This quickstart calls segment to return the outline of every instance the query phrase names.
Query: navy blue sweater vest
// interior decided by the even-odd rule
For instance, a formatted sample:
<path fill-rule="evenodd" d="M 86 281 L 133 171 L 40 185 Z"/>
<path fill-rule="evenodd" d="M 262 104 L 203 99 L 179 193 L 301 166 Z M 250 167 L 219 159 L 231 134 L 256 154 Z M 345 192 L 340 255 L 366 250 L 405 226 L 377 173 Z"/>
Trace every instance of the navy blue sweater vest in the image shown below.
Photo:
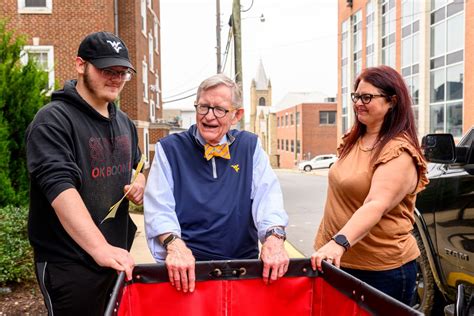
<path fill-rule="evenodd" d="M 257 230 L 254 224 L 251 210 L 252 206 L 251 192 L 253 169 L 253 160 L 257 139 L 256 135 L 243 131 L 233 130 L 229 132 L 235 139 L 230 148 L 231 159 L 215 158 L 217 178 L 213 177 L 212 160 L 208 161 L 204 158 L 204 148 L 194 137 L 196 126 L 192 125 L 188 131 L 168 136 L 160 141 L 171 167 L 174 184 L 175 209 L 181 229 L 183 239 L 191 250 L 197 261 L 210 260 L 253 259 L 258 257 L 258 241 Z"/>

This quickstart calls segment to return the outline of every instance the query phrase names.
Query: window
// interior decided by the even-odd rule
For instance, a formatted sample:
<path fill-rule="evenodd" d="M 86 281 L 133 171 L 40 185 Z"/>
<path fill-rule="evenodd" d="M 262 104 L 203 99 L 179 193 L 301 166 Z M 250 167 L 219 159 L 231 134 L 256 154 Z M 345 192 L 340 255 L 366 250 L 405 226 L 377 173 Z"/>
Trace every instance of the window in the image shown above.
<path fill-rule="evenodd" d="M 280 117 L 277 117 L 277 127 L 281 126 L 280 125 Z"/>
<path fill-rule="evenodd" d="M 148 128 L 145 127 L 144 130 L 144 138 L 143 136 L 144 142 L 144 153 L 146 158 L 145 162 L 145 166 L 148 167 L 149 167 L 150 160 L 150 156 L 149 139 L 149 132 Z"/>
<path fill-rule="evenodd" d="M 142 30 L 143 35 L 146 37 L 146 23 L 147 25 L 146 16 L 146 0 L 141 0 L 141 5 L 140 10 L 141 14 Z"/>
<path fill-rule="evenodd" d="M 294 125 L 294 123 L 293 114 L 290 114 L 290 125 Z"/>
<path fill-rule="evenodd" d="M 18 0 L 18 13 L 37 14 L 48 14 L 52 13 L 52 0 Z"/>
<path fill-rule="evenodd" d="M 285 126 L 288 126 L 288 114 L 285 114 Z"/>
<path fill-rule="evenodd" d="M 264 97 L 260 97 L 259 100 L 259 106 L 264 106 L 266 105 L 266 101 Z"/>
<path fill-rule="evenodd" d="M 341 128 L 341 132 L 344 134 L 348 128 L 349 124 L 348 106 L 349 102 L 349 89 L 350 85 L 349 80 L 350 75 L 349 58 L 348 47 L 349 49 L 349 21 L 347 20 L 342 22 L 342 28 L 341 41 L 342 39 L 341 48 L 341 78 L 341 84 L 342 82 L 341 91 L 341 122 L 342 120 Z"/>
<path fill-rule="evenodd" d="M 154 25 L 154 38 L 155 50 L 158 54 L 159 52 L 159 30 L 158 26 L 159 26 L 157 18 L 155 16 Z"/>
<path fill-rule="evenodd" d="M 277 149 L 280 149 L 280 141 L 281 140 L 277 139 Z"/>
<path fill-rule="evenodd" d="M 151 32 L 148 35 L 148 43 L 149 61 L 149 65 L 150 71 L 154 72 L 154 63 L 153 40 L 153 36 Z"/>
<path fill-rule="evenodd" d="M 155 122 L 156 112 L 155 104 L 153 100 L 150 100 L 149 107 L 149 112 L 150 122 L 154 123 Z"/>
<path fill-rule="evenodd" d="M 320 116 L 320 120 L 319 121 L 320 125 L 335 125 L 336 121 L 336 111 L 321 111 L 319 112 Z"/>
<path fill-rule="evenodd" d="M 294 152 L 294 140 L 291 140 L 291 152 Z"/>
<path fill-rule="evenodd" d="M 464 100 L 463 101 L 464 77 L 464 52 L 465 40 L 464 19 L 465 21 L 464 3 L 456 1 L 432 0 L 430 44 L 430 106 L 429 110 L 430 124 L 429 132 L 436 132 L 451 133 L 455 137 L 460 137 L 462 134 L 462 129 L 463 121 L 462 117 Z"/>
<path fill-rule="evenodd" d="M 353 64 L 354 76 L 356 76 L 360 73 L 362 66 L 362 28 L 361 30 L 362 22 L 362 15 L 361 10 L 357 11 L 352 17 L 353 42 Z"/>
<path fill-rule="evenodd" d="M 371 67 L 375 65 L 375 59 L 374 61 L 375 56 L 374 52 L 375 48 L 374 37 L 375 28 L 374 17 L 375 19 L 374 7 L 372 1 L 369 1 L 366 5 L 366 67 Z"/>
<path fill-rule="evenodd" d="M 299 125 L 300 121 L 300 112 L 296 112 L 296 125 Z"/>
<path fill-rule="evenodd" d="M 146 56 L 142 62 L 142 74 L 143 92 L 143 98 L 144 102 L 148 103 L 148 66 L 146 62 Z"/>
<path fill-rule="evenodd" d="M 395 0 L 384 0 L 382 4 L 382 63 L 391 67 L 395 67 L 395 44 L 396 22 L 396 15 Z"/>
<path fill-rule="evenodd" d="M 401 72 L 404 78 L 412 99 L 412 108 L 415 118 L 415 124 L 418 128 L 419 98 L 419 58 L 420 36 L 419 28 L 422 8 L 421 7 L 421 1 L 405 0 L 402 3 L 402 19 L 401 64 L 402 70 Z"/>
<path fill-rule="evenodd" d="M 298 155 L 300 152 L 300 140 L 296 140 L 296 151 Z"/>
<path fill-rule="evenodd" d="M 54 88 L 55 79 L 54 81 L 54 46 L 23 46 L 23 52 L 21 55 L 21 62 L 25 65 L 31 60 L 35 61 L 39 68 L 49 73 L 48 78 L 49 81 L 48 86 L 46 89 L 52 91 Z"/>
<path fill-rule="evenodd" d="M 289 141 L 287 140 L 285 140 L 286 147 L 286 151 L 290 150 L 289 149 Z"/>

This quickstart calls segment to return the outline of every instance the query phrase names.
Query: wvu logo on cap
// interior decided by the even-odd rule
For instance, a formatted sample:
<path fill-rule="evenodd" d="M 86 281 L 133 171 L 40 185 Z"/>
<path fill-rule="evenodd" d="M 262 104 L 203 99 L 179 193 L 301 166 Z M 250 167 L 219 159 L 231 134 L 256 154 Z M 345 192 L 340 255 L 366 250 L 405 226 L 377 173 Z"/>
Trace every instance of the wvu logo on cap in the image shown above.
<path fill-rule="evenodd" d="M 107 41 L 118 54 L 121 48 L 122 49 L 124 47 L 119 46 L 123 43 L 114 41 L 107 40 Z"/>
<path fill-rule="evenodd" d="M 236 171 L 234 172 L 238 173 L 240 169 L 239 167 L 239 164 L 234 164 L 236 165 L 231 165 L 231 167 Z"/>

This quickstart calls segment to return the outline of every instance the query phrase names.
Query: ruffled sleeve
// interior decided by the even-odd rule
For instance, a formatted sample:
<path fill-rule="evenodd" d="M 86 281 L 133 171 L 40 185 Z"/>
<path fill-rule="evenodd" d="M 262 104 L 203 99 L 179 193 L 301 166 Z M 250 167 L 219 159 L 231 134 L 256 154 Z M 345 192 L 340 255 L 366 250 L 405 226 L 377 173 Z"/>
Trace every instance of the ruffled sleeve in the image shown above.
<path fill-rule="evenodd" d="M 346 142 L 346 138 L 348 137 L 349 133 L 345 133 L 341 138 L 336 150 L 337 156 L 338 157 L 340 157 L 342 151 L 344 147 Z"/>
<path fill-rule="evenodd" d="M 374 165 L 374 170 L 381 164 L 387 163 L 391 160 L 400 156 L 402 152 L 406 152 L 412 157 L 418 172 L 418 183 L 413 195 L 423 190 L 429 182 L 427 175 L 427 166 L 426 162 L 422 156 L 418 152 L 406 139 L 402 138 L 397 138 L 386 145 L 380 154 Z"/>

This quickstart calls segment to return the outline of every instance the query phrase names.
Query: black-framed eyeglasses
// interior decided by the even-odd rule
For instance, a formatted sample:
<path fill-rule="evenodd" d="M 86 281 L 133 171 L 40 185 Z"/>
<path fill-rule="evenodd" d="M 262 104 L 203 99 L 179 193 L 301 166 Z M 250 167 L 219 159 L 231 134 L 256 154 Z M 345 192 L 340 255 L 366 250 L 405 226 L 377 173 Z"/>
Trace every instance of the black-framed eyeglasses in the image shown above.
<path fill-rule="evenodd" d="M 220 106 L 213 106 L 215 107 L 205 104 L 196 104 L 194 105 L 198 114 L 203 115 L 207 115 L 210 109 L 211 110 L 212 110 L 214 115 L 218 118 L 220 118 L 224 117 L 227 113 L 233 111 L 224 108 Z"/>
<path fill-rule="evenodd" d="M 102 74 L 106 79 L 110 80 L 115 79 L 119 79 L 123 81 L 130 81 L 132 77 L 133 74 L 131 70 L 118 71 L 108 68 L 102 68 L 104 69 L 100 69 Z"/>
<path fill-rule="evenodd" d="M 369 103 L 370 103 L 373 98 L 382 97 L 386 97 L 386 95 L 380 94 L 371 94 L 367 93 L 363 94 L 351 93 L 351 98 L 354 103 L 356 103 L 360 100 L 365 105 Z"/>

